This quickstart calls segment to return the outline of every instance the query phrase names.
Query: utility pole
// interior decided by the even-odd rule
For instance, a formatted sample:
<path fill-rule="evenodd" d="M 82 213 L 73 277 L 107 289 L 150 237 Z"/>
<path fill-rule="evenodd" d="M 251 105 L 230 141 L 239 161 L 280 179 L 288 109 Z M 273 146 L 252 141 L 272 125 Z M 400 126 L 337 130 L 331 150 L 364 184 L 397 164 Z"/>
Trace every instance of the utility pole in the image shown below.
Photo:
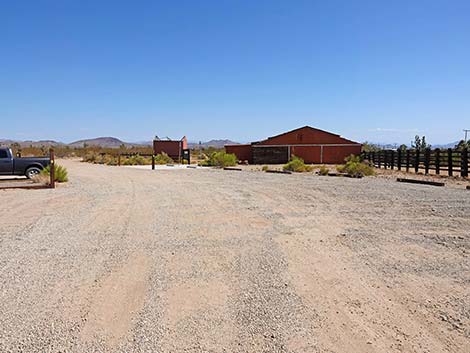
<path fill-rule="evenodd" d="M 463 141 L 467 142 L 467 135 L 469 131 L 470 133 L 470 129 L 463 129 L 463 130 L 465 133 L 465 140 Z"/>

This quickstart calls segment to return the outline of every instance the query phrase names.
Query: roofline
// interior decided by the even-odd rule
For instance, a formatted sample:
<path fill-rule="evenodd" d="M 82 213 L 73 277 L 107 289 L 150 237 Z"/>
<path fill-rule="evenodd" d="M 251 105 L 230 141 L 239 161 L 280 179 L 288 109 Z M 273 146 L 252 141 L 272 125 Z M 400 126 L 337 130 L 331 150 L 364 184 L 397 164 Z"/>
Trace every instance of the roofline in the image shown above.
<path fill-rule="evenodd" d="M 305 128 L 309 128 L 318 131 L 332 135 L 343 139 L 354 144 L 358 144 L 360 143 L 345 138 L 338 134 L 333 133 L 307 125 L 276 135 L 275 136 L 271 136 L 261 141 L 253 142 L 251 143 L 252 145 L 261 144 L 271 139 L 277 138 L 286 135 L 297 131 Z"/>
<path fill-rule="evenodd" d="M 341 143 L 343 144 L 337 143 L 323 143 L 321 144 L 286 144 L 266 145 L 253 145 L 253 148 L 261 148 L 282 147 L 345 147 L 358 146 L 362 146 L 362 144 L 358 143 Z"/>
<path fill-rule="evenodd" d="M 164 142 L 181 142 L 185 139 L 187 139 L 186 135 L 185 137 L 184 135 L 182 138 L 178 140 L 170 139 L 155 139 L 154 137 L 153 141 Z"/>

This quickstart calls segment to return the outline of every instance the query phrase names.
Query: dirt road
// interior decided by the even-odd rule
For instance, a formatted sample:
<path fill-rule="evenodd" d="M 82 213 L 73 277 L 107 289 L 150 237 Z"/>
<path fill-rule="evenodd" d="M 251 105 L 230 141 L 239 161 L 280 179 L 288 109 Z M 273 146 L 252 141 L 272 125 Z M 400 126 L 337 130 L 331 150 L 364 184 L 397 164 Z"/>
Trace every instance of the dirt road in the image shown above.
<path fill-rule="evenodd" d="M 467 352 L 470 344 L 470 191 L 403 184 L 376 178 L 355 179 L 211 170 L 184 170 L 154 171 L 102 166 L 62 161 L 69 169 L 70 183 L 55 190 L 0 190 L 0 352 L 106 352 Z"/>

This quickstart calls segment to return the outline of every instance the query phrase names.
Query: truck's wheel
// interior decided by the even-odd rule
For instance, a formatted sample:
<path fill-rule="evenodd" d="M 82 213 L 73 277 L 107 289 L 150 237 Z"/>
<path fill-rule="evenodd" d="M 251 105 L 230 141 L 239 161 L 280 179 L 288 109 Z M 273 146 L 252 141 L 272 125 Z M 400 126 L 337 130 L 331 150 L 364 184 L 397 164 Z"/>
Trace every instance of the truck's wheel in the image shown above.
<path fill-rule="evenodd" d="M 27 169 L 25 174 L 27 178 L 31 179 L 33 177 L 39 174 L 42 171 L 37 167 L 31 167 Z"/>

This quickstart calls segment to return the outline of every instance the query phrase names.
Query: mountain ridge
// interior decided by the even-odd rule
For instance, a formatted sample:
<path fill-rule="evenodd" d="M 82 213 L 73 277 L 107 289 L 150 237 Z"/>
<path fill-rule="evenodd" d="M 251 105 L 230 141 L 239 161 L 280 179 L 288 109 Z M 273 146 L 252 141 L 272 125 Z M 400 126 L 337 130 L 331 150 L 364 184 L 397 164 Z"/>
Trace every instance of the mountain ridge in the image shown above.
<path fill-rule="evenodd" d="M 94 146 L 106 148 L 118 148 L 123 145 L 126 147 L 133 147 L 152 146 L 152 141 L 131 142 L 127 142 L 115 137 L 107 136 L 109 137 L 99 137 L 79 140 L 69 143 L 65 143 L 53 140 L 26 140 L 0 139 L 0 146 L 8 146 L 17 143 L 23 148 L 32 146 L 37 148 L 44 147 L 67 146 L 73 148 L 79 148 L 84 147 L 85 143 L 88 146 Z M 188 147 L 193 149 L 199 147 L 206 148 L 210 147 L 217 148 L 222 148 L 226 145 L 236 145 L 241 143 L 226 139 L 212 139 L 205 142 L 188 142 Z M 432 144 L 432 148 L 440 148 L 442 149 L 455 147 L 460 141 L 456 141 L 445 144 Z M 400 144 L 396 143 L 382 143 L 368 142 L 371 144 L 390 149 L 398 148 Z"/>
<path fill-rule="evenodd" d="M 152 146 L 152 141 L 132 142 L 127 142 L 115 137 L 107 136 L 109 137 L 99 137 L 79 140 L 69 143 L 65 143 L 53 140 L 40 140 L 36 141 L 30 140 L 24 140 L 0 139 L 0 146 L 9 146 L 16 143 L 20 145 L 22 148 L 31 147 L 44 147 L 67 146 L 73 148 L 80 148 L 86 146 L 96 146 L 106 148 L 118 148 L 123 145 L 126 147 L 133 147 Z M 228 139 L 213 139 L 206 142 L 188 142 L 188 148 L 196 148 L 200 146 L 204 148 L 210 147 L 219 148 L 223 148 L 224 145 L 231 144 L 240 144 Z"/>

